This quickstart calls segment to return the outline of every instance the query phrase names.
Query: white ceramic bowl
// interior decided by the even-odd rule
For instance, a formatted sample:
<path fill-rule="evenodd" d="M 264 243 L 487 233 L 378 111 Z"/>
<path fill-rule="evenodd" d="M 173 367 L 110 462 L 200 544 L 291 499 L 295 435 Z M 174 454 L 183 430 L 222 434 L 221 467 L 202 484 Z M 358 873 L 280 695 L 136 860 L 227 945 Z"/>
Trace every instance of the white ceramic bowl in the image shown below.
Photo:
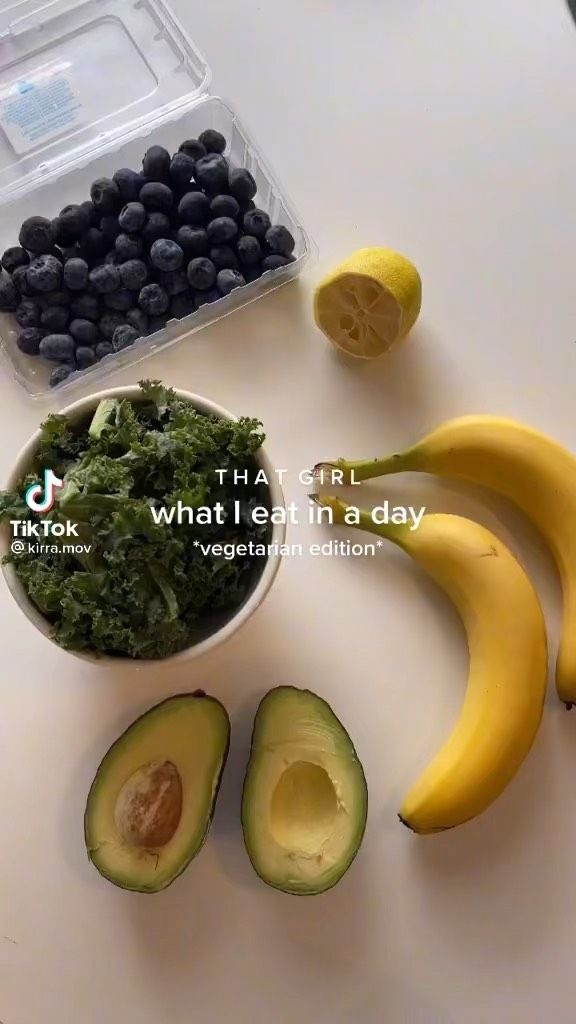
<path fill-rule="evenodd" d="M 83 651 L 69 651 L 78 657 L 99 664 L 129 662 L 135 665 L 144 665 L 173 663 L 201 655 L 227 640 L 248 620 L 261 604 L 272 585 L 279 567 L 281 555 L 269 555 L 262 572 L 249 596 L 225 624 L 196 644 L 164 659 L 133 659 L 107 655 L 97 655 Z M 4 575 L 9 588 L 20 609 L 37 629 L 50 639 L 51 625 L 29 598 L 12 565 L 8 563 L 2 566 Z M 88 416 L 103 398 L 130 398 L 136 401 L 141 393 L 139 386 L 127 386 L 103 390 L 79 400 L 58 411 L 76 422 Z M 42 432 L 38 429 L 21 450 L 4 488 L 13 491 L 30 466 Z M 269 483 L 268 487 L 270 506 L 284 506 L 284 496 L 273 467 L 263 449 L 254 456 L 258 466 L 264 470 Z M 215 403 L 201 396 L 175 388 L 177 394 L 188 401 L 200 412 L 214 415 L 230 420 L 237 420 L 236 416 Z M 269 543 L 281 546 L 285 536 L 285 525 L 273 524 Z M 2 529 L 0 537 L 0 557 L 8 553 L 11 538 L 7 529 Z"/>

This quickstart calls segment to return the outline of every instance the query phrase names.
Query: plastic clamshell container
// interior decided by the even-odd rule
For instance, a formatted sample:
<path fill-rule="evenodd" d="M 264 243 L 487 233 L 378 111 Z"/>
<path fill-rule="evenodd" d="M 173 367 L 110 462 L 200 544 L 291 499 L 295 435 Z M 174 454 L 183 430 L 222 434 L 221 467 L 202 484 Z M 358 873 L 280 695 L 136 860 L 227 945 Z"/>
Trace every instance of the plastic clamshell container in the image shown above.
<path fill-rule="evenodd" d="M 226 155 L 234 166 L 248 167 L 257 182 L 256 205 L 268 212 L 273 223 L 285 224 L 296 240 L 295 261 L 260 278 L 180 320 L 170 320 L 164 328 L 83 371 L 78 370 L 53 390 L 47 383 L 54 364 L 21 352 L 16 346 L 17 328 L 13 315 L 0 314 L 0 356 L 5 368 L 32 398 L 67 393 L 80 384 L 99 383 L 117 369 L 142 361 L 146 356 L 215 321 L 297 277 L 314 248 L 288 198 L 232 107 L 220 98 L 209 94 L 210 69 L 164 0 L 48 0 L 19 0 L 0 10 L 0 252 L 17 243 L 21 222 L 35 214 L 54 218 L 63 206 L 89 198 L 91 182 L 100 177 L 110 177 L 120 167 L 140 168 L 144 151 L 156 143 L 174 152 L 185 138 L 195 138 L 206 128 L 218 129 L 227 139 Z"/>

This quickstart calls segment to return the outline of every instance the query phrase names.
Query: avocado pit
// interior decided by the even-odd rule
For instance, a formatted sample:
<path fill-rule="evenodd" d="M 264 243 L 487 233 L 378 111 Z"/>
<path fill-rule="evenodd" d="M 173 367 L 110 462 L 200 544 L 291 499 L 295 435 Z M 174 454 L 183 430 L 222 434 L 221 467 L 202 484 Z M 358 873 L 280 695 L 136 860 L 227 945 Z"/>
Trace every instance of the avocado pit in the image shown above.
<path fill-rule="evenodd" d="M 115 808 L 115 821 L 117 829 L 126 844 L 139 848 L 155 848 L 165 846 L 173 837 L 178 827 L 182 814 L 183 799 L 182 782 L 180 775 L 175 765 L 168 761 L 152 761 L 139 767 L 126 781 L 119 792 Z"/>

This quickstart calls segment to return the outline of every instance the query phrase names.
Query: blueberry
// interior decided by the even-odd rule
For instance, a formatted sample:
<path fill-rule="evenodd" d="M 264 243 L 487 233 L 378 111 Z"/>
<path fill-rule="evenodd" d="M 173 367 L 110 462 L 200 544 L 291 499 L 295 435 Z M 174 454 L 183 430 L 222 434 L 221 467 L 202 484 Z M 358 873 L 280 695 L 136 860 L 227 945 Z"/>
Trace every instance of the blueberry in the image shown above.
<path fill-rule="evenodd" d="M 61 254 L 63 254 L 64 262 L 68 263 L 69 259 L 80 259 L 80 246 L 76 245 L 72 246 L 66 246 L 61 250 Z"/>
<path fill-rule="evenodd" d="M 245 235 L 238 240 L 237 245 L 237 252 L 241 263 L 245 266 L 252 266 L 258 264 L 262 258 L 262 252 L 260 244 L 257 238 L 249 235 Z"/>
<path fill-rule="evenodd" d="M 86 287 L 88 280 L 89 268 L 87 263 L 82 258 L 73 258 L 64 263 L 63 276 L 64 283 L 66 287 L 73 291 L 82 291 Z"/>
<path fill-rule="evenodd" d="M 149 216 L 142 232 L 142 237 L 146 245 L 151 246 L 153 242 L 159 238 L 166 237 L 170 234 L 171 226 L 171 222 L 167 215 L 161 212 L 151 212 Z"/>
<path fill-rule="evenodd" d="M 169 309 L 169 318 L 179 320 L 183 319 L 194 312 L 196 308 L 196 303 L 194 297 L 190 294 L 181 293 L 174 296 L 171 301 Z"/>
<path fill-rule="evenodd" d="M 92 270 L 89 276 L 90 283 L 97 293 L 106 294 L 116 291 L 121 285 L 121 280 L 119 268 L 111 264 L 104 264 Z"/>
<path fill-rule="evenodd" d="M 112 344 L 115 351 L 119 351 L 132 345 L 140 336 L 138 330 L 131 326 L 126 324 L 121 326 L 120 326 L 115 330 L 112 341 Z"/>
<path fill-rule="evenodd" d="M 211 218 L 217 218 L 226 217 L 235 220 L 239 217 L 240 211 L 240 207 L 238 201 L 231 195 L 218 195 L 212 199 L 210 204 Z"/>
<path fill-rule="evenodd" d="M 160 182 L 147 182 L 143 187 L 140 193 L 140 201 L 149 212 L 158 212 L 171 213 L 174 203 L 174 198 L 172 190 L 167 185 Z"/>
<path fill-rule="evenodd" d="M 256 205 L 253 199 L 246 200 L 240 201 L 239 202 L 241 213 L 243 215 L 248 212 L 256 209 Z"/>
<path fill-rule="evenodd" d="M 90 196 L 95 208 L 100 215 L 106 215 L 113 214 L 117 212 L 122 202 L 118 186 L 115 181 L 107 178 L 100 178 L 93 183 L 90 190 Z"/>
<path fill-rule="evenodd" d="M 216 280 L 217 273 L 215 265 L 210 259 L 203 257 L 199 257 L 190 261 L 187 270 L 187 274 L 190 285 L 194 288 L 200 290 L 205 290 L 212 287 Z"/>
<path fill-rule="evenodd" d="M 229 170 L 229 176 L 228 185 L 230 193 L 238 200 L 245 201 L 252 199 L 256 195 L 257 189 L 256 181 L 250 171 L 244 168 L 234 168 Z"/>
<path fill-rule="evenodd" d="M 56 259 L 63 265 L 65 261 L 65 258 L 60 248 L 54 246 L 50 251 L 49 255 L 52 255 Z"/>
<path fill-rule="evenodd" d="M 126 322 L 125 315 L 115 311 L 107 311 L 101 318 L 98 324 L 100 332 L 104 339 L 111 341 L 117 327 L 124 325 Z"/>
<path fill-rule="evenodd" d="M 23 300 L 17 308 L 15 313 L 15 317 L 18 324 L 23 327 L 36 327 L 40 324 L 41 309 L 37 302 L 30 300 Z"/>
<path fill-rule="evenodd" d="M 187 155 L 196 162 L 200 157 L 205 156 L 207 151 L 204 145 L 198 139 L 192 139 L 183 141 L 179 148 L 179 152 Z"/>
<path fill-rule="evenodd" d="M 34 258 L 27 270 L 27 276 L 30 286 L 37 292 L 50 292 L 59 289 L 61 284 L 63 271 L 60 263 L 53 255 L 39 255 Z"/>
<path fill-rule="evenodd" d="M 49 387 L 56 387 L 70 376 L 74 369 L 74 367 L 70 364 L 63 364 L 56 367 L 52 371 L 49 380 Z"/>
<path fill-rule="evenodd" d="M 69 261 L 75 259 L 80 259 L 81 257 L 79 244 L 75 243 L 74 245 L 62 247 L 61 251 L 63 263 L 63 265 Z"/>
<path fill-rule="evenodd" d="M 121 168 L 114 173 L 113 179 L 117 186 L 122 200 L 124 204 L 136 201 L 139 197 L 140 191 L 145 181 L 144 175 L 129 168 Z"/>
<path fill-rule="evenodd" d="M 66 244 L 79 239 L 91 225 L 91 216 L 89 211 L 81 205 L 72 204 L 67 206 L 62 209 L 57 219 L 60 230 L 64 237 L 70 240 Z"/>
<path fill-rule="evenodd" d="M 120 268 L 120 275 L 123 288 L 134 291 L 140 291 L 148 281 L 149 273 L 146 265 L 142 260 L 132 259 L 121 264 Z"/>
<path fill-rule="evenodd" d="M 81 258 L 80 253 L 80 245 L 76 243 L 72 245 L 62 247 L 61 252 L 64 263 L 72 259 Z"/>
<path fill-rule="evenodd" d="M 52 223 L 56 244 L 60 247 L 65 248 L 75 244 L 76 238 L 68 232 L 58 217 L 52 221 Z"/>
<path fill-rule="evenodd" d="M 284 225 L 275 225 L 268 229 L 265 236 L 266 244 L 270 253 L 285 256 L 290 256 L 295 248 L 295 241 L 292 235 Z"/>
<path fill-rule="evenodd" d="M 158 284 L 149 284 L 142 289 L 139 295 L 139 306 L 150 316 L 159 316 L 167 311 L 169 304 L 169 297 L 165 290 Z"/>
<path fill-rule="evenodd" d="M 195 160 L 190 156 L 183 152 L 179 152 L 173 156 L 170 166 L 169 176 L 172 187 L 181 192 L 186 191 L 193 178 L 195 164 Z"/>
<path fill-rule="evenodd" d="M 22 248 L 17 246 L 7 249 L 4 253 L 1 260 L 2 266 L 7 273 L 13 274 L 16 269 L 27 266 L 30 261 L 29 254 Z"/>
<path fill-rule="evenodd" d="M 103 359 L 106 356 L 113 353 L 114 351 L 113 345 L 109 342 L 99 342 L 96 346 L 95 351 L 96 359 L 99 360 Z"/>
<path fill-rule="evenodd" d="M 145 336 L 148 332 L 149 323 L 148 318 L 144 311 L 137 307 L 135 307 L 127 312 L 126 317 L 127 322 L 138 331 L 139 336 Z"/>
<path fill-rule="evenodd" d="M 213 129 L 207 129 L 200 134 L 199 141 L 205 148 L 208 153 L 213 153 L 220 154 L 224 152 L 226 147 L 226 139 L 221 133 Z"/>
<path fill-rule="evenodd" d="M 51 334 L 42 339 L 39 346 L 39 354 L 52 361 L 65 362 L 71 361 L 74 357 L 75 349 L 74 339 L 68 334 Z"/>
<path fill-rule="evenodd" d="M 140 202 L 131 202 L 124 206 L 118 218 L 121 230 L 128 233 L 137 233 L 142 230 L 146 222 L 147 216 L 145 207 Z"/>
<path fill-rule="evenodd" d="M 73 297 L 72 293 L 65 290 L 58 290 L 46 293 L 38 297 L 38 301 L 43 309 L 59 306 L 70 307 Z"/>
<path fill-rule="evenodd" d="M 188 279 L 185 270 L 175 270 L 160 273 L 159 278 L 159 282 L 169 296 L 176 296 L 188 290 Z"/>
<path fill-rule="evenodd" d="M 28 282 L 27 275 L 27 267 L 22 266 L 17 268 L 13 273 L 12 278 L 12 282 L 21 296 L 30 297 L 35 293 Z M 1 290 L 1 283 L 0 285 L 0 292 Z"/>
<path fill-rule="evenodd" d="M 95 322 L 99 320 L 101 313 L 101 305 L 99 297 L 91 294 L 86 293 L 80 295 L 71 302 L 71 313 L 76 318 L 83 319 Z"/>
<path fill-rule="evenodd" d="M 217 288 L 211 288 L 203 292 L 199 292 L 196 298 L 197 306 L 200 307 L 206 304 L 209 304 L 219 300 L 223 297 Z"/>
<path fill-rule="evenodd" d="M 136 300 L 132 291 L 125 288 L 121 288 L 116 291 L 104 297 L 104 303 L 107 308 L 121 312 L 126 312 L 133 307 Z"/>
<path fill-rule="evenodd" d="M 251 283 L 255 281 L 261 277 L 263 272 L 262 268 L 263 267 L 259 264 L 253 266 L 243 267 L 243 274 L 247 283 Z"/>
<path fill-rule="evenodd" d="M 184 260 L 184 253 L 180 246 L 175 242 L 165 238 L 156 240 L 153 244 L 150 251 L 150 261 L 156 269 L 164 271 L 172 271 L 180 268 Z"/>
<path fill-rule="evenodd" d="M 70 319 L 70 314 L 69 310 L 61 306 L 49 307 L 42 312 L 41 317 L 41 325 L 45 330 L 51 334 L 57 334 L 64 333 L 68 326 Z"/>
<path fill-rule="evenodd" d="M 19 239 L 20 245 L 25 249 L 34 254 L 45 254 L 51 251 L 55 243 L 55 233 L 51 221 L 44 217 L 38 216 L 33 216 L 24 221 L 20 230 Z"/>
<path fill-rule="evenodd" d="M 170 154 L 165 148 L 158 145 L 153 145 L 146 153 L 143 160 L 143 173 L 146 179 L 151 182 L 162 182 L 168 179 L 171 160 Z"/>
<path fill-rule="evenodd" d="M 194 173 L 196 182 L 204 189 L 212 195 L 218 195 L 228 190 L 228 176 L 229 170 L 228 161 L 224 157 L 217 153 L 209 153 L 205 157 L 201 157 L 196 164 Z"/>
<path fill-rule="evenodd" d="M 39 345 L 46 333 L 37 327 L 29 327 L 23 329 L 20 333 L 17 340 L 17 346 L 20 350 L 28 355 L 38 355 L 39 351 Z"/>
<path fill-rule="evenodd" d="M 285 256 L 278 254 L 272 254 L 265 257 L 262 262 L 262 273 L 269 271 L 278 269 L 294 262 L 294 258 L 290 256 Z"/>
<path fill-rule="evenodd" d="M 178 208 L 178 215 L 181 222 L 186 225 L 203 226 L 207 223 L 210 218 L 210 203 L 208 198 L 204 193 L 191 191 L 185 194 L 180 201 Z"/>
<path fill-rule="evenodd" d="M 223 269 L 239 269 L 240 263 L 238 257 L 230 245 L 219 245 L 211 247 L 209 255 L 212 261 L 218 270 Z"/>
<path fill-rule="evenodd" d="M 176 240 L 188 258 L 191 258 L 208 254 L 209 246 L 208 236 L 205 229 L 185 224 L 178 229 L 176 236 Z"/>
<path fill-rule="evenodd" d="M 69 247 L 77 242 L 79 236 L 72 233 L 62 221 L 60 217 L 57 217 L 52 220 L 52 224 L 54 235 L 56 245 L 61 248 Z M 87 230 L 90 225 L 88 222 L 85 226 L 84 230 Z"/>
<path fill-rule="evenodd" d="M 109 251 L 106 255 L 104 259 L 104 263 L 108 265 L 114 265 L 119 267 L 122 263 L 121 258 L 115 248 Z"/>
<path fill-rule="evenodd" d="M 144 243 L 142 237 L 138 235 L 122 233 L 117 238 L 115 242 L 115 250 L 121 262 L 138 259 L 142 256 L 144 249 Z"/>
<path fill-rule="evenodd" d="M 91 264 L 104 257 L 107 249 L 106 241 L 102 232 L 97 227 L 92 227 L 80 238 L 80 253 L 81 257 Z"/>
<path fill-rule="evenodd" d="M 234 289 L 242 286 L 246 284 L 245 279 L 241 273 L 232 269 L 222 269 L 217 276 L 217 287 L 222 295 L 227 295 Z"/>
<path fill-rule="evenodd" d="M 99 223 L 100 215 L 96 209 L 92 200 L 86 200 L 80 204 L 81 206 L 86 212 L 89 218 L 90 226 L 97 227 Z"/>
<path fill-rule="evenodd" d="M 100 224 L 100 230 L 101 230 L 105 240 L 109 245 L 113 245 L 116 239 L 121 232 L 121 229 L 118 216 L 114 215 L 107 215 L 102 217 Z"/>
<path fill-rule="evenodd" d="M 233 240 L 238 235 L 238 226 L 233 218 L 227 217 L 219 217 L 209 222 L 207 228 L 207 232 L 209 240 L 212 245 L 217 245 L 224 244 Z"/>
<path fill-rule="evenodd" d="M 166 327 L 167 319 L 167 315 L 161 315 L 150 318 L 148 336 L 152 335 L 162 330 Z"/>
<path fill-rule="evenodd" d="M 78 369 L 85 369 L 96 363 L 96 354 L 94 348 L 86 346 L 80 346 L 76 348 L 75 357 L 76 365 Z"/>
<path fill-rule="evenodd" d="M 260 239 L 264 239 L 267 232 L 271 226 L 271 221 L 269 215 L 263 210 L 256 208 L 245 213 L 243 219 L 243 228 L 246 233 Z"/>
<path fill-rule="evenodd" d="M 85 346 L 93 346 L 99 341 L 100 333 L 96 324 L 89 320 L 77 318 L 70 323 L 69 332 L 77 344 Z"/>

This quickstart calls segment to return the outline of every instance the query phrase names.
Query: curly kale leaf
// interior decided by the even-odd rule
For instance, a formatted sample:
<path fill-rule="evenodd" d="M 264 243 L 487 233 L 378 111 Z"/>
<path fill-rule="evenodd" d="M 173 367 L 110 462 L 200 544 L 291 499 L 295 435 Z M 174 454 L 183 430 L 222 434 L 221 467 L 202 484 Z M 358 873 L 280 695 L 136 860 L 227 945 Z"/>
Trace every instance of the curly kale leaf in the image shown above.
<path fill-rule="evenodd" d="M 75 523 L 80 543 L 90 545 L 89 555 L 65 551 L 63 538 L 58 551 L 7 555 L 31 599 L 51 623 L 55 639 L 64 647 L 141 658 L 161 658 L 190 645 L 230 615 L 243 601 L 259 567 L 251 557 L 220 558 L 202 553 L 198 543 L 265 541 L 269 528 L 252 523 L 251 510 L 263 497 L 254 483 L 256 464 L 253 459 L 265 439 L 258 420 L 245 418 L 233 422 L 203 414 L 158 381 L 142 381 L 140 401 L 105 398 L 87 421 L 75 425 L 60 415 L 49 416 L 42 428 L 42 437 L 31 473 L 20 482 L 16 492 L 0 494 L 0 520 L 19 519 L 36 523 L 44 517 L 31 512 L 23 502 L 24 487 L 47 467 L 63 478 L 65 485 L 47 519 Z M 180 503 L 193 509 L 221 502 L 226 511 L 223 524 L 155 522 L 150 509 Z M 248 471 L 248 483 L 234 483 L 234 470 Z M 234 500 L 239 500 L 242 513 L 237 524 L 231 514 Z"/>

